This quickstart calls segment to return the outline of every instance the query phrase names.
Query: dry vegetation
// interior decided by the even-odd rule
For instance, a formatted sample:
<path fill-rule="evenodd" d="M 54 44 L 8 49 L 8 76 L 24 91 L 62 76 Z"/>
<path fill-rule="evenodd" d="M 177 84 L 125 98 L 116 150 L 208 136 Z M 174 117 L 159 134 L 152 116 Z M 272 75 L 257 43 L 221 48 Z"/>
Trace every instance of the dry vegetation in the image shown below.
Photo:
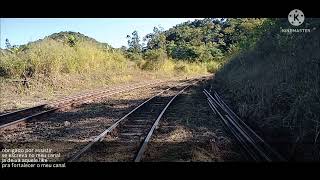
<path fill-rule="evenodd" d="M 277 21 L 266 29 L 265 33 L 256 46 L 232 58 L 216 75 L 214 87 L 223 93 L 229 104 L 233 104 L 233 107 L 242 118 L 246 120 L 253 126 L 260 131 L 263 136 L 289 159 L 300 160 L 319 160 L 320 104 L 319 88 L 320 80 L 320 45 L 320 19 L 306 19 L 306 23 L 303 28 L 308 28 L 312 29 L 312 33 L 297 33 L 289 34 L 280 32 L 280 28 L 290 28 L 285 18 Z"/>
<path fill-rule="evenodd" d="M 183 62 L 176 62 L 171 59 L 148 61 L 144 60 L 134 61 L 128 58 L 119 50 L 107 48 L 94 42 L 88 41 L 79 41 L 72 47 L 66 43 L 49 38 L 45 39 L 28 45 L 13 52 L 6 51 L 2 51 L 0 55 L 0 72 L 1 94 L 0 98 L 1 104 L 0 111 L 27 107 L 59 97 L 69 95 L 75 92 L 92 89 L 124 83 L 143 81 L 153 79 L 159 79 L 184 76 L 192 76 L 207 73 L 207 68 L 204 64 L 199 64 Z M 19 81 L 26 77 L 29 82 L 29 88 Z"/>

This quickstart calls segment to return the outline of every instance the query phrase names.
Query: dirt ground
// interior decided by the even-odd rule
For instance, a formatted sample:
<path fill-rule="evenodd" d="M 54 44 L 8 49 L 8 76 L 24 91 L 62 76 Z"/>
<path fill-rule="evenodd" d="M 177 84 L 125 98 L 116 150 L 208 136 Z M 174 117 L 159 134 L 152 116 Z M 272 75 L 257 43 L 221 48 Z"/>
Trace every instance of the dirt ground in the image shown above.
<path fill-rule="evenodd" d="M 6 148 L 51 148 L 55 153 L 59 153 L 60 157 L 52 158 L 49 161 L 64 161 L 84 146 L 107 128 L 114 122 L 120 118 L 147 99 L 170 86 L 179 83 L 176 81 L 164 85 L 138 89 L 129 92 L 113 95 L 107 98 L 87 104 L 80 105 L 77 107 L 54 113 L 40 119 L 36 119 L 12 129 L 7 129 L 4 131 L 0 132 L 1 149 Z M 211 111 L 202 92 L 203 84 L 199 83 L 191 87 L 174 101 L 168 109 L 160 123 L 159 127 L 155 132 L 144 156 L 143 161 L 207 161 L 211 162 L 230 161 L 237 161 L 242 159 L 239 150 L 235 148 L 236 143 L 224 130 L 221 122 Z M 104 152 L 94 151 L 94 153 L 87 157 L 85 161 L 126 161 L 125 157 L 115 160 L 115 158 L 100 158 Z M 108 143 L 104 143 L 92 148 L 94 150 L 108 148 Z M 122 145 L 118 148 L 127 148 Z"/>

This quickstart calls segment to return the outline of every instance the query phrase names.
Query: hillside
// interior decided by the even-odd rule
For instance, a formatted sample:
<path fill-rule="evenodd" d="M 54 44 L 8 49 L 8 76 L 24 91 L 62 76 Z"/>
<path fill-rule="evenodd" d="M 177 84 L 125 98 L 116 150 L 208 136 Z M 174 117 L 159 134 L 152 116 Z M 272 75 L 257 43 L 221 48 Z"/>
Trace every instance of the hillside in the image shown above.
<path fill-rule="evenodd" d="M 147 59 L 140 59 L 138 62 L 128 58 L 127 54 L 119 49 L 115 49 L 105 43 L 101 43 L 91 38 L 79 33 L 71 32 L 60 32 L 48 36 L 42 39 L 19 46 L 13 46 L 12 48 L 1 51 L 0 58 L 0 62 L 1 104 L 0 111 L 11 109 L 17 109 L 32 106 L 39 102 L 53 99 L 59 96 L 68 95 L 80 91 L 99 88 L 117 84 L 154 79 L 166 79 L 174 77 L 187 76 L 193 76 L 207 73 L 207 68 L 206 64 L 191 63 L 185 62 L 175 62 L 174 60 L 166 58 L 161 61 L 150 61 Z M 23 79 L 28 79 L 28 85 L 21 83 Z M 19 97 L 13 100 L 11 97 Z"/>
<path fill-rule="evenodd" d="M 215 80 L 211 85 L 224 95 L 228 103 L 232 104 L 237 113 L 252 126 L 259 130 L 259 133 L 265 138 L 289 159 L 296 160 L 319 160 L 319 146 L 320 142 L 319 138 L 320 100 L 319 92 L 320 76 L 320 19 L 307 19 L 303 28 L 309 28 L 313 30 L 309 33 L 295 33 L 289 34 L 280 32 L 280 28 L 291 28 L 286 19 L 277 19 L 272 25 L 267 27 L 264 34 L 255 47 L 237 55 L 228 62 L 215 76 Z"/>
<path fill-rule="evenodd" d="M 242 41 L 252 34 L 252 32 L 261 27 L 266 19 L 244 18 L 231 18 L 218 20 L 214 18 L 205 18 L 205 19 L 186 22 L 177 25 L 167 30 L 164 30 L 160 28 L 154 28 L 154 32 L 149 34 L 145 37 L 148 41 L 145 50 L 163 49 L 169 57 L 179 60 L 184 60 L 202 62 L 208 62 L 212 61 L 217 62 L 221 62 L 229 58 L 227 57 L 234 52 Z"/>
<path fill-rule="evenodd" d="M 80 33 L 79 32 L 65 31 L 66 32 L 61 32 L 52 34 L 44 38 L 47 39 L 51 39 L 62 42 L 69 42 L 69 43 L 73 41 L 75 43 L 80 41 L 84 41 L 91 42 L 99 46 L 99 45 L 106 48 L 113 48 L 107 43 L 103 43 L 99 42 L 93 38 L 90 37 Z"/>

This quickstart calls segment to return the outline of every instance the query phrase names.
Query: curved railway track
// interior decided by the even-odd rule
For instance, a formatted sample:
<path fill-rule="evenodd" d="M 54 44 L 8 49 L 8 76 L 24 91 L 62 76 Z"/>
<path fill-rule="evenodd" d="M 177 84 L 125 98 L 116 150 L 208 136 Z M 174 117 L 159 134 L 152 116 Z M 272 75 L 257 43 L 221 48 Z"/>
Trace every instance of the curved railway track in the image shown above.
<path fill-rule="evenodd" d="M 16 111 L 3 114 L 0 115 L 0 129 L 8 127 L 14 126 L 27 121 L 50 113 L 58 110 L 64 108 L 77 105 L 89 101 L 91 101 L 109 96 L 120 93 L 144 87 L 162 83 L 164 81 L 152 81 L 154 82 L 142 83 L 132 84 L 128 86 L 123 86 L 115 88 L 105 90 L 101 90 L 78 95 L 74 96 L 66 97 L 48 104 L 42 104 L 37 106 Z"/>
<path fill-rule="evenodd" d="M 143 155 L 146 149 L 148 143 L 154 131 L 157 127 L 160 120 L 166 110 L 178 95 L 182 93 L 182 92 L 191 85 L 183 85 L 187 83 L 187 82 L 179 86 L 169 88 L 164 90 L 150 98 L 145 101 L 117 121 L 107 129 L 103 132 L 97 136 L 89 143 L 76 153 L 67 160 L 69 162 L 73 162 L 78 160 L 86 154 L 91 150 L 94 151 L 98 148 L 99 150 L 99 142 L 103 142 L 107 145 L 101 147 L 103 152 L 106 148 L 105 156 L 113 156 L 112 153 L 121 154 L 126 157 L 126 160 L 123 159 L 121 160 L 128 161 L 140 162 L 143 158 Z M 90 153 L 94 156 L 100 153 Z M 189 80 L 192 81 L 198 81 L 196 80 Z M 94 148 L 92 147 L 97 146 Z"/>
<path fill-rule="evenodd" d="M 267 161 L 265 162 L 280 161 L 286 161 L 279 153 L 274 150 L 259 136 L 247 125 L 230 109 L 215 91 L 212 96 L 205 88 L 203 92 L 206 96 L 210 107 L 214 113 L 220 117 L 231 132 L 236 138 L 242 146 L 251 159 L 255 161 L 260 162 Z"/>

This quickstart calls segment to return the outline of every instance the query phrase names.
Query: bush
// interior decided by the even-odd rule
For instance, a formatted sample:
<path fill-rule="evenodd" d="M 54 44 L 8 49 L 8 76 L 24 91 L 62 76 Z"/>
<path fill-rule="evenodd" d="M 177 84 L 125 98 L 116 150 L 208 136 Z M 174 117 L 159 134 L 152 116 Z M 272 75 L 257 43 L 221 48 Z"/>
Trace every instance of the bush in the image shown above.
<path fill-rule="evenodd" d="M 206 64 L 207 71 L 211 73 L 214 73 L 218 71 L 221 66 L 221 63 L 219 63 L 215 61 L 210 61 L 204 64 Z"/>
<path fill-rule="evenodd" d="M 165 51 L 166 50 L 159 49 L 156 49 L 152 50 L 147 50 L 144 54 L 144 59 L 151 61 L 166 61 L 164 60 L 168 59 L 167 55 Z"/>
<path fill-rule="evenodd" d="M 130 60 L 138 62 L 142 60 L 143 60 L 143 58 L 141 54 L 131 52 L 127 52 L 126 55 L 126 57 Z"/>
<path fill-rule="evenodd" d="M 124 71 L 127 67 L 127 60 L 120 52 L 106 51 L 104 48 L 99 46 L 94 42 L 86 41 L 79 42 L 72 47 L 61 42 L 56 41 L 52 39 L 47 39 L 39 42 L 30 44 L 26 50 L 15 53 L 0 54 L 0 62 L 1 76 L 12 77 L 19 77 L 23 74 L 28 74 L 32 76 L 36 74 L 42 74 L 48 77 L 58 75 L 62 73 L 76 73 L 80 74 L 85 73 L 113 71 Z"/>
<path fill-rule="evenodd" d="M 182 60 L 195 60 L 197 58 L 197 54 L 194 50 L 194 47 L 189 44 L 185 44 L 183 45 L 175 46 L 170 50 L 171 54 L 169 54 L 172 58 Z"/>
<path fill-rule="evenodd" d="M 187 74 L 191 75 L 198 74 L 202 74 L 207 73 L 207 70 L 205 64 L 201 63 L 197 63 L 193 62 L 194 63 L 179 61 L 177 61 L 175 65 L 174 70 L 179 73 Z"/>
<path fill-rule="evenodd" d="M 12 77 L 14 78 L 19 77 L 23 74 L 25 70 L 27 65 L 27 61 L 17 56 L 13 53 L 8 53 L 4 54 L 1 54 L 0 57 L 0 66 L 1 72 L 0 76 L 2 77 L 6 77 L 7 78 Z"/>

